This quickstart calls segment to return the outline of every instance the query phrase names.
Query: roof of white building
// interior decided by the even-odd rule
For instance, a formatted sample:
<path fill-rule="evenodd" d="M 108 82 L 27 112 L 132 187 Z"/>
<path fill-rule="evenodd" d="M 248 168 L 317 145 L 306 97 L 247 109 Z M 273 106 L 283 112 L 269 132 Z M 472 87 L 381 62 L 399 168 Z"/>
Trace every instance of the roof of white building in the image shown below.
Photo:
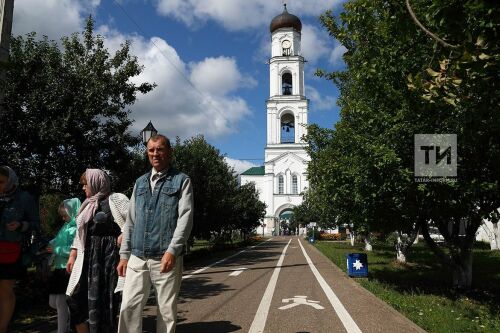
<path fill-rule="evenodd" d="M 247 170 L 240 175 L 264 175 L 265 173 L 265 168 L 264 166 L 260 166 L 258 167 L 253 167 Z"/>

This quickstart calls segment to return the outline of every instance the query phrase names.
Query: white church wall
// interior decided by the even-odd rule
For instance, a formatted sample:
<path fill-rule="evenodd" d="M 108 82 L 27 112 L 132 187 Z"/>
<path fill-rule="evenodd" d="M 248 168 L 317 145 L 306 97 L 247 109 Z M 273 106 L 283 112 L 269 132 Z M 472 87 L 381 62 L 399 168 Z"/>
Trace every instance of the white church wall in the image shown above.
<path fill-rule="evenodd" d="M 267 202 L 266 201 L 265 181 L 264 176 L 260 175 L 253 176 L 251 175 L 242 175 L 241 178 L 241 185 L 244 185 L 248 183 L 254 183 L 257 190 L 259 194 L 259 200 L 263 202 Z"/>
<path fill-rule="evenodd" d="M 275 195 L 274 198 L 274 206 L 276 207 L 274 213 L 274 214 L 277 218 L 281 212 L 286 209 L 291 209 L 296 206 L 300 205 L 302 202 L 302 196 L 296 195 Z"/>
<path fill-rule="evenodd" d="M 266 203 L 266 216 L 273 216 L 274 208 L 273 198 L 274 192 L 274 175 L 272 174 L 266 174 L 265 179 L 265 190 L 266 192 L 265 199 L 264 203 Z"/>

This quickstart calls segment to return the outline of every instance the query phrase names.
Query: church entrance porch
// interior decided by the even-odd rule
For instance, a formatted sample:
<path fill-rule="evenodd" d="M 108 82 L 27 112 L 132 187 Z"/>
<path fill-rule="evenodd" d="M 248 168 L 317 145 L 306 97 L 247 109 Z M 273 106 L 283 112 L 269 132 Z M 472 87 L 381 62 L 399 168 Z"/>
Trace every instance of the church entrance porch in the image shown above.
<path fill-rule="evenodd" d="M 287 208 L 280 212 L 278 217 L 279 225 L 279 234 L 282 235 L 295 235 L 296 231 L 293 224 L 293 211 L 291 208 Z"/>

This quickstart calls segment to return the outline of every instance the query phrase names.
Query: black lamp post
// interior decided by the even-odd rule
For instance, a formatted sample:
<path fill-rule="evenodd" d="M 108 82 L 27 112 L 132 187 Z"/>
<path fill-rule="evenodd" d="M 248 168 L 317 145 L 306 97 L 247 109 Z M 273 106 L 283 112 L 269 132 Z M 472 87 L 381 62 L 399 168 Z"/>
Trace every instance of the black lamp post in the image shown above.
<path fill-rule="evenodd" d="M 158 132 L 154 127 L 151 121 L 149 121 L 149 122 L 145 128 L 141 131 L 141 135 L 143 140 L 144 145 L 147 145 L 147 143 L 151 137 L 157 135 L 158 133 Z"/>

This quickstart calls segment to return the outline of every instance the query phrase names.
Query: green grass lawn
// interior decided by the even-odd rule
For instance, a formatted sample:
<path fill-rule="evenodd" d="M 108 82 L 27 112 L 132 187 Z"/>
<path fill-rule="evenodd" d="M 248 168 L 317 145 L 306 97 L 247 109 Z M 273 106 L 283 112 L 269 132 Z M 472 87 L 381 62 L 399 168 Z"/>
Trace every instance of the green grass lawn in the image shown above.
<path fill-rule="evenodd" d="M 374 245 L 372 252 L 367 252 L 368 260 L 369 277 L 356 279 L 362 286 L 389 304 L 425 330 L 432 333 L 485 332 L 500 333 L 500 251 L 491 251 L 483 247 L 474 250 L 473 279 L 473 290 L 463 294 L 456 294 L 451 288 L 451 271 L 438 263 L 436 258 L 428 248 L 422 242 L 412 247 L 407 257 L 407 264 L 403 265 L 399 264 L 395 261 L 395 251 L 393 247 L 384 244 Z M 346 242 L 333 242 L 319 241 L 314 245 L 343 270 L 346 271 L 346 254 L 354 252 L 364 252 L 362 245 L 352 247 Z"/>

